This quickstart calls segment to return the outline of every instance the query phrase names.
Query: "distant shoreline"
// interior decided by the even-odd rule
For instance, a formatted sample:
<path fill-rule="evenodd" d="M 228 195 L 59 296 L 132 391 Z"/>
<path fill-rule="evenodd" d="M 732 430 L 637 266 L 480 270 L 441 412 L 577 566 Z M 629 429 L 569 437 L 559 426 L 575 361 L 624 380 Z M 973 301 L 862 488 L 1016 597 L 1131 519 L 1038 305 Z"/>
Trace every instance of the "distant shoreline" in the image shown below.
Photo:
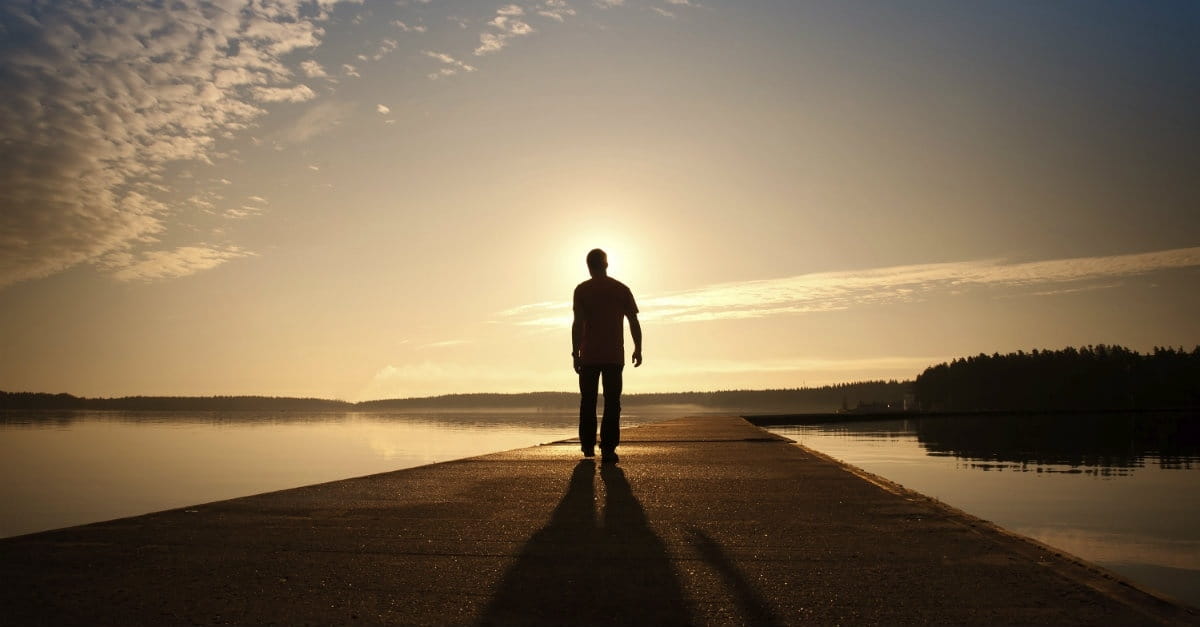
<path fill-rule="evenodd" d="M 86 398 L 63 393 L 58 394 L 0 391 L 0 410 L 132 410 L 179 411 L 364 411 L 387 410 L 535 410 L 568 411 L 577 409 L 579 400 L 578 392 L 476 393 L 352 402 L 331 399 L 253 396 L 171 397 L 167 396 L 133 396 L 114 398 Z M 685 412 L 692 408 L 740 413 L 829 412 L 848 405 L 898 405 L 909 393 L 912 381 L 891 381 L 858 382 L 812 388 L 623 394 L 622 399 L 625 408 L 674 406 Z"/>
<path fill-rule="evenodd" d="M 746 420 L 757 426 L 764 427 L 790 425 L 802 425 L 841 422 L 892 420 L 916 418 L 966 417 L 1056 416 L 1087 415 L 1142 414 L 1166 414 L 1191 415 L 1200 421 L 1200 408 L 1178 408 L 1108 409 L 1057 409 L 953 411 L 838 412 L 826 413 L 739 414 Z"/>

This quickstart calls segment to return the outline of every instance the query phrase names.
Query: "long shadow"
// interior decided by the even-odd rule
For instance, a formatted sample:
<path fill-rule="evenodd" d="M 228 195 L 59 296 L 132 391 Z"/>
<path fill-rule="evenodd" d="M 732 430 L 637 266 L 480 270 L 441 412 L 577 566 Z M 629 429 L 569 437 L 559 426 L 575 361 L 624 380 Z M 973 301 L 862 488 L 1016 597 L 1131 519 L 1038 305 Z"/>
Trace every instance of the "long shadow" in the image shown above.
<path fill-rule="evenodd" d="M 595 464 L 587 459 L 575 466 L 563 498 L 553 512 L 547 525 L 530 537 L 513 566 L 505 573 L 497 590 L 481 616 L 479 625 L 624 625 L 637 624 L 682 625 L 689 623 L 690 614 L 663 543 L 649 526 L 644 511 L 622 471 L 617 466 L 603 466 L 600 472 L 606 490 L 602 517 L 596 516 Z"/>
<path fill-rule="evenodd" d="M 748 624 L 766 627 L 783 624 L 775 613 L 770 604 L 745 577 L 716 541 L 697 527 L 689 530 L 693 542 L 705 560 L 721 577 L 727 589 L 731 591 L 735 602 Z"/>

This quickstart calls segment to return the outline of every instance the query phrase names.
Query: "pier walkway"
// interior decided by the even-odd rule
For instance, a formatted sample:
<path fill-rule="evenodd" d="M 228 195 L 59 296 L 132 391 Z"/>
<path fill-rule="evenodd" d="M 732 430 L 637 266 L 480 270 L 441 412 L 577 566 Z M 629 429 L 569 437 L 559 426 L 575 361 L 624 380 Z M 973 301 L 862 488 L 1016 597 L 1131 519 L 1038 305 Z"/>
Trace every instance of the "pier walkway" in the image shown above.
<path fill-rule="evenodd" d="M 1094 568 L 790 443 L 735 417 L 696 417 L 624 430 L 618 466 L 580 461 L 577 443 L 563 442 L 389 473 L 298 488 L 0 541 L 0 624 L 452 624 L 483 625 L 654 624 L 658 625 L 913 624 L 1043 624 L 1056 625 L 1197 624 L 1196 611 L 1148 595 Z"/>

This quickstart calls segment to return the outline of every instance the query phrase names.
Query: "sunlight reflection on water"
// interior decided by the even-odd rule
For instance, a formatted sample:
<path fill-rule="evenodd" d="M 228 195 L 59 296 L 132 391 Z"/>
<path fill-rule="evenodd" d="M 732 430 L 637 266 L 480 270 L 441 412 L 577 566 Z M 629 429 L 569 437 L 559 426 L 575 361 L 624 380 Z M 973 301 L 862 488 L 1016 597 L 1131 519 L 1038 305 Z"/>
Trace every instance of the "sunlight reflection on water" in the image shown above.
<path fill-rule="evenodd" d="M 316 483 L 396 470 L 575 437 L 577 418 L 570 412 L 437 413 L 421 414 L 387 412 L 320 413 L 212 412 L 69 412 L 0 413 L 0 538 Z M 634 426 L 656 418 L 632 413 L 622 417 L 623 426 Z"/>

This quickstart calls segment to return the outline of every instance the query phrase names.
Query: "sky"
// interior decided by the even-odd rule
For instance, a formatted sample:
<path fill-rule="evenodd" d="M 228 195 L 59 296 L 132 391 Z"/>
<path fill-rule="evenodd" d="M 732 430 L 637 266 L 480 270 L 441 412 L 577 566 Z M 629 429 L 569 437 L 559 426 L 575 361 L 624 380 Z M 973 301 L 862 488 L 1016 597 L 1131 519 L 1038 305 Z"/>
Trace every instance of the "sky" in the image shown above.
<path fill-rule="evenodd" d="M 0 389 L 97 396 L 253 394 L 362 400 L 457 393 L 575 390 L 570 354 L 570 291 L 587 277 L 584 255 L 596 246 L 609 252 L 610 273 L 634 291 L 645 335 L 644 366 L 626 369 L 626 392 L 783 388 L 916 375 L 928 366 L 963 355 L 1107 343 L 1140 350 L 1200 344 L 1200 8 L 1195 2 L 538 0 L 520 2 L 235 0 L 150 2 L 6 0 L 0 11 Z"/>

